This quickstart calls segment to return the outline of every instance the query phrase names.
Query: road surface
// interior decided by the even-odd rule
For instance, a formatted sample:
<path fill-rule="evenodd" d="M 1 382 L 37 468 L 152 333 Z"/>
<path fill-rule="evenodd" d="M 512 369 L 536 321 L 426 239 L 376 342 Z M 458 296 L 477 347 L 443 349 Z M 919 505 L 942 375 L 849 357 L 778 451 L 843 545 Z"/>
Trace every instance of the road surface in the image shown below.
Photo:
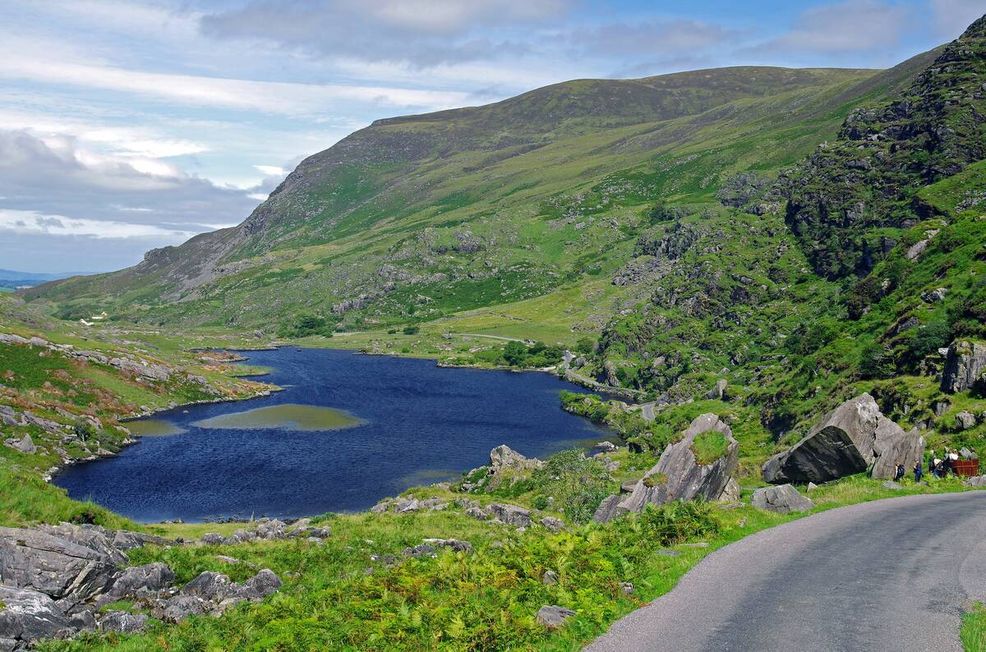
<path fill-rule="evenodd" d="M 588 646 L 590 652 L 672 651 L 676 652 L 755 651 L 959 651 L 960 614 L 969 601 L 986 599 L 986 491 L 955 494 L 911 496 L 867 503 L 825 512 L 761 532 L 714 552 L 687 574 L 673 591 L 615 623 L 609 632 Z"/>

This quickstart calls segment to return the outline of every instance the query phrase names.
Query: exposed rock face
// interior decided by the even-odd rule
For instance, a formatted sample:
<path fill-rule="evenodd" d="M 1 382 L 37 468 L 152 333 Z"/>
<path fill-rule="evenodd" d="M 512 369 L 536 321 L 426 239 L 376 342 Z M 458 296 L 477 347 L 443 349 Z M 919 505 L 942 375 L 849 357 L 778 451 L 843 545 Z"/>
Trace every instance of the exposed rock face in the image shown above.
<path fill-rule="evenodd" d="M 882 479 L 892 479 L 895 475 L 895 468 L 897 464 L 902 464 L 908 472 L 913 469 L 917 462 L 924 459 L 925 441 L 917 429 L 905 433 L 898 425 L 887 419 L 881 425 L 877 431 L 874 443 L 874 451 L 876 458 L 871 474 L 873 478 Z M 885 425 L 889 423 L 892 427 Z"/>
<path fill-rule="evenodd" d="M 962 411 L 956 414 L 956 424 L 960 429 L 965 430 L 972 428 L 977 424 L 977 419 L 973 414 L 967 411 Z"/>
<path fill-rule="evenodd" d="M 106 614 L 101 620 L 99 624 L 100 630 L 104 632 L 135 633 L 143 631 L 146 626 L 148 616 L 141 614 L 133 614 L 126 612 L 118 611 L 114 611 Z"/>
<path fill-rule="evenodd" d="M 529 510 L 519 506 L 507 504 L 493 503 L 488 506 L 494 519 L 508 525 L 519 527 L 529 527 L 531 524 L 531 514 Z"/>
<path fill-rule="evenodd" d="M 6 445 L 23 453 L 33 454 L 37 449 L 30 435 L 26 433 L 22 439 L 11 438 L 6 440 Z"/>
<path fill-rule="evenodd" d="M 775 484 L 794 483 L 805 484 L 809 482 L 819 483 L 862 472 L 873 465 L 873 476 L 880 478 L 892 478 L 894 466 L 899 463 L 910 469 L 923 454 L 925 440 L 916 432 L 906 433 L 897 425 L 882 414 L 874 399 L 868 394 L 863 394 L 844 403 L 823 417 L 807 436 L 790 449 L 771 458 L 763 467 L 763 476 L 766 481 Z"/>
<path fill-rule="evenodd" d="M 706 399 L 719 400 L 724 399 L 728 383 L 725 379 L 719 379 L 706 395 Z"/>
<path fill-rule="evenodd" d="M 74 541 L 65 537 L 35 530 L 7 528 L 0 528 L 0 584 L 11 587 L 31 589 L 45 594 L 56 600 L 69 599 L 73 601 L 85 600 L 105 591 L 111 583 L 118 566 L 127 560 L 122 553 L 111 547 L 104 537 L 95 536 L 86 541 L 79 537 Z"/>
<path fill-rule="evenodd" d="M 146 623 L 146 616 L 117 612 L 100 615 L 99 609 L 114 600 L 131 599 L 158 617 L 173 623 L 191 614 L 218 614 L 239 602 L 262 599 L 279 589 L 281 580 L 270 570 L 262 570 L 243 584 L 232 583 L 226 575 L 209 572 L 202 573 L 180 590 L 173 586 L 175 575 L 163 562 L 125 568 L 127 557 L 124 551 L 150 542 L 170 544 L 167 540 L 132 532 L 114 531 L 91 525 L 80 526 L 63 523 L 57 526 L 44 525 L 34 529 L 0 528 L 0 651 L 19 650 L 42 638 L 70 636 L 82 630 L 133 632 L 142 630 Z"/>
<path fill-rule="evenodd" d="M 117 575 L 108 594 L 111 598 L 135 597 L 142 594 L 152 594 L 164 589 L 174 582 L 175 576 L 169 566 L 159 562 L 155 562 L 147 565 L 127 568 Z"/>
<path fill-rule="evenodd" d="M 979 383 L 986 383 L 986 344 L 969 341 L 956 341 L 949 346 L 946 358 L 941 387 L 942 391 L 949 393 L 961 392 L 972 388 Z"/>
<path fill-rule="evenodd" d="M 495 474 L 505 469 L 526 470 L 532 470 L 543 466 L 543 462 L 535 458 L 527 458 L 516 451 L 505 445 L 500 445 L 490 451 L 490 464 L 491 472 Z"/>
<path fill-rule="evenodd" d="M 789 484 L 759 488 L 754 492 L 751 502 L 753 506 L 764 510 L 783 514 L 810 510 L 814 505 L 813 501 L 799 493 L 796 488 Z"/>
<path fill-rule="evenodd" d="M 56 637 L 71 633 L 72 629 L 68 619 L 62 610 L 50 596 L 33 590 L 0 586 L 0 604 L 5 605 L 0 611 L 0 650 L 10 650 L 19 649 L 38 639 Z"/>
<path fill-rule="evenodd" d="M 677 500 L 690 500 L 698 498 L 717 500 L 724 495 L 736 470 L 738 462 L 738 442 L 733 438 L 730 427 L 713 414 L 707 413 L 696 418 L 684 433 L 682 439 L 666 448 L 658 462 L 634 487 L 628 496 L 610 496 L 601 503 L 594 516 L 596 522 L 604 522 L 626 513 L 643 511 L 647 504 L 661 504 Z M 697 437 L 709 432 L 718 432 L 726 437 L 727 447 L 724 455 L 708 464 L 699 464 L 692 447 Z"/>

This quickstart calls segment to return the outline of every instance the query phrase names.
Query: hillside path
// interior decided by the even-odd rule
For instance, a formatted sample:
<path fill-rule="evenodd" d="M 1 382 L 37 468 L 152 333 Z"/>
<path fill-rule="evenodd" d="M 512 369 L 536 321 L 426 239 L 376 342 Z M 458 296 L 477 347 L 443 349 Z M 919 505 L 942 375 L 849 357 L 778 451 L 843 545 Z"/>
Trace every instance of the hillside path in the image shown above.
<path fill-rule="evenodd" d="M 760 532 L 714 552 L 688 573 L 674 590 L 617 622 L 608 632 L 585 648 L 592 652 L 673 651 L 677 652 L 706 651 L 941 651 L 963 650 L 959 640 L 961 614 L 967 601 L 986 599 L 986 490 L 955 494 L 910 496 L 872 502 L 831 510 Z"/>

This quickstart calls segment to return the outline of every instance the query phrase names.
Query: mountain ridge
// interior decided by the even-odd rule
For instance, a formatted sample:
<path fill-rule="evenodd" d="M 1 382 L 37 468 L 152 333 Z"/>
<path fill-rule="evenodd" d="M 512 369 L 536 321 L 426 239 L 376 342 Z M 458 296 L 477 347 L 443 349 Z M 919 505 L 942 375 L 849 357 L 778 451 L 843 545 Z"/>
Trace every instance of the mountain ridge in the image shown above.
<path fill-rule="evenodd" d="M 538 89 L 491 105 L 387 119 L 350 135 L 329 149 L 305 159 L 252 214 L 236 227 L 196 236 L 183 245 L 151 251 L 138 266 L 87 280 L 64 282 L 28 294 L 65 299 L 70 293 L 96 298 L 100 308 L 120 308 L 106 305 L 106 296 L 131 293 L 141 304 L 155 292 L 169 301 L 195 302 L 218 283 L 249 268 L 263 268 L 265 257 L 280 259 L 283 248 L 335 241 L 376 230 L 374 225 L 400 219 L 400 214 L 434 212 L 429 202 L 453 204 L 474 199 L 459 190 L 441 198 L 436 191 L 456 175 L 474 175 L 478 183 L 490 185 L 482 176 L 513 165 L 536 166 L 534 158 L 551 155 L 566 141 L 580 148 L 601 133 L 614 134 L 614 138 L 591 146 L 599 159 L 616 151 L 633 167 L 663 149 L 692 137 L 718 122 L 742 124 L 744 113 L 760 110 L 756 106 L 791 95 L 790 107 L 765 107 L 762 111 L 805 112 L 807 94 L 822 95 L 835 86 L 842 95 L 815 101 L 821 113 L 881 86 L 890 89 L 910 70 L 867 71 L 834 69 L 787 69 L 764 67 L 734 67 L 643 78 L 649 85 L 643 96 L 671 103 L 670 114 L 655 122 L 640 122 L 639 105 L 634 105 L 638 122 L 564 136 L 541 130 L 506 133 L 483 127 L 477 137 L 471 125 L 447 124 L 450 116 L 484 116 L 507 107 L 513 126 L 530 96 L 540 97 L 537 114 L 560 92 L 588 84 L 598 92 L 582 102 L 582 112 L 560 111 L 564 116 L 551 118 L 554 126 L 579 132 L 611 95 L 606 89 L 646 87 L 640 80 L 576 80 Z M 365 305 L 388 291 L 376 286 L 371 272 L 356 283 L 335 270 L 323 284 L 341 288 L 331 304 L 314 310 L 330 315 L 348 302 Z M 711 76 L 716 87 L 725 87 L 725 98 L 709 99 L 710 91 L 702 86 Z M 481 146 L 448 154 L 444 148 L 457 147 L 470 138 Z M 622 162 L 603 161 L 600 170 L 627 168 Z M 675 94 L 650 87 L 660 82 L 674 87 Z M 422 125 L 437 123 L 441 129 L 421 134 Z M 581 173 L 562 184 L 562 188 L 584 181 Z M 551 193 L 538 192 L 537 202 L 552 202 Z M 406 210 L 420 196 L 421 211 Z M 530 294 L 506 293 L 505 299 Z M 421 161 L 408 171 L 408 160 Z M 501 260 L 487 263 L 499 269 Z M 431 274 L 449 274 L 441 268 Z M 385 253 L 377 266 L 387 263 Z M 746 96 L 733 99 L 741 90 Z M 86 305 L 84 313 L 97 306 Z M 357 165 L 348 163 L 356 155 Z"/>

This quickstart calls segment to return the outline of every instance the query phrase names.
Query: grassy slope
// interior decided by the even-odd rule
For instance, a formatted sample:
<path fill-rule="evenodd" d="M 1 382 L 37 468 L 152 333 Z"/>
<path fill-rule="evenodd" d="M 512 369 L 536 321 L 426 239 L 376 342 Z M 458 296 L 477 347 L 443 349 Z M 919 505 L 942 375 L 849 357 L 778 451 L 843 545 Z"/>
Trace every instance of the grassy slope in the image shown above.
<path fill-rule="evenodd" d="M 204 360 L 188 349 L 192 347 L 243 346 L 253 343 L 228 333 L 180 338 L 149 330 L 125 330 L 103 325 L 88 327 L 53 320 L 11 296 L 0 296 L 0 332 L 28 337 L 39 336 L 51 342 L 102 353 L 108 357 L 128 356 L 167 367 L 172 373 L 168 381 L 159 382 L 140 379 L 108 365 L 84 362 L 42 347 L 0 344 L 0 403 L 64 425 L 72 433 L 81 417 L 94 417 L 100 425 L 87 434 L 86 442 L 77 439 L 67 442 L 35 425 L 3 426 L 1 438 L 20 438 L 28 433 L 40 450 L 32 455 L 0 445 L 0 521 L 7 525 L 37 522 L 91 521 L 113 526 L 124 524 L 126 520 L 93 504 L 70 501 L 62 490 L 43 481 L 42 474 L 62 462 L 63 457 L 75 460 L 87 458 L 101 450 L 116 451 L 123 445 L 128 433 L 119 427 L 121 419 L 179 403 L 251 396 L 265 387 L 259 383 L 235 378 L 242 370 Z M 189 375 L 206 378 L 206 385 L 194 381 Z"/>
<path fill-rule="evenodd" d="M 463 145 L 445 133 L 473 132 L 479 127 L 454 112 L 436 119 L 396 120 L 370 130 L 393 132 L 395 139 L 424 131 L 440 144 L 449 139 L 449 152 L 401 165 L 399 173 L 374 164 L 357 174 L 359 182 L 328 176 L 334 183 L 322 186 L 316 173 L 299 167 L 303 180 L 276 200 L 284 209 L 270 229 L 283 235 L 264 239 L 263 256 L 238 260 L 225 276 L 188 294 L 189 302 L 162 306 L 154 278 L 137 278 L 131 273 L 64 283 L 39 291 L 65 302 L 66 315 L 107 306 L 115 316 L 224 325 L 267 325 L 273 317 L 283 323 L 304 312 L 331 315 L 332 306 L 365 293 L 373 297 L 369 306 L 346 313 L 344 325 L 357 328 L 396 322 L 430 320 L 454 313 L 540 295 L 573 282 L 593 281 L 621 265 L 632 245 L 643 208 L 658 196 L 683 201 L 709 200 L 720 179 L 742 168 L 774 169 L 794 162 L 836 129 L 851 105 L 886 92 L 889 82 L 876 83 L 871 72 L 819 71 L 797 84 L 765 85 L 752 96 L 733 99 L 704 111 L 647 122 L 644 113 L 609 123 L 574 118 L 538 137 L 537 149 L 504 152 L 485 141 Z M 459 239 L 465 234 L 477 241 L 477 251 L 463 251 Z M 742 81 L 742 71 L 731 74 Z"/>

